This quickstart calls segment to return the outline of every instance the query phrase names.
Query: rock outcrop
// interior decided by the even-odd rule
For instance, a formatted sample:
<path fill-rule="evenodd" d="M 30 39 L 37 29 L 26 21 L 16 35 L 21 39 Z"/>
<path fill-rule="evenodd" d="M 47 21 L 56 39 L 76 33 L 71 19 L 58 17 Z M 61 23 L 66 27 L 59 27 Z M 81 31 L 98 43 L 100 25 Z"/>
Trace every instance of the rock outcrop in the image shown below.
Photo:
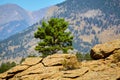
<path fill-rule="evenodd" d="M 112 54 L 114 54 L 118 52 L 119 49 L 120 51 L 120 40 L 116 40 L 102 44 L 95 45 L 91 50 L 90 54 L 93 59 L 103 59 L 108 57 Z M 119 52 L 119 54 L 120 54 L 120 53 Z"/>
<path fill-rule="evenodd" d="M 57 79 L 58 77 L 58 80 L 60 76 L 60 78 L 64 77 L 68 77 L 66 76 L 68 75 L 64 76 L 63 75 L 68 73 L 64 72 L 63 64 L 64 60 L 72 60 L 76 63 L 78 63 L 76 56 L 72 54 L 53 54 L 55 55 L 51 55 L 43 59 L 43 58 L 38 57 L 34 57 L 26 58 L 24 62 L 21 64 L 13 68 L 2 74 L 0 74 L 0 79 L 11 80 L 39 80 L 56 78 Z M 74 74 L 70 74 L 73 76 L 71 77 L 76 77 L 76 75 Z M 74 72 L 74 71 L 71 72 L 69 72 L 69 74 L 73 72 Z M 75 70 L 76 73 L 77 70 Z M 83 74 L 85 72 L 84 70 Z"/>
<path fill-rule="evenodd" d="M 51 55 L 45 58 L 35 57 L 26 58 L 24 62 L 21 64 L 11 69 L 4 73 L 0 74 L 0 80 L 119 80 L 120 78 L 120 62 L 116 63 L 112 63 L 111 60 L 103 60 L 105 59 L 98 60 L 78 62 L 76 56 L 73 54 L 53 54 L 55 55 Z M 63 68 L 67 66 L 62 65 L 65 64 L 67 64 L 69 66 L 79 64 L 79 66 L 78 68 L 68 69 L 70 68 L 66 69 Z M 71 64 L 66 62 L 66 59 L 68 62 L 71 61 Z"/>

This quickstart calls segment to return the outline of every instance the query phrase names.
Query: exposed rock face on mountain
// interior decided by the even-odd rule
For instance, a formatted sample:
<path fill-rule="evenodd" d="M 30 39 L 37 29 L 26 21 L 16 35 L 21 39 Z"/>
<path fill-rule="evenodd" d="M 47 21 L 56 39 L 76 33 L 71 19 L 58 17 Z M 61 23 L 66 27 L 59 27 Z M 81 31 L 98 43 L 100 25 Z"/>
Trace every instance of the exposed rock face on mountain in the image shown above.
<path fill-rule="evenodd" d="M 66 0 L 66 1 L 57 5 L 47 8 L 44 18 L 46 20 L 52 17 L 65 18 L 69 23 L 69 30 L 73 33 L 74 37 L 73 43 L 73 47 L 79 51 L 85 53 L 90 51 L 91 47 L 97 44 L 107 42 L 115 39 L 119 39 L 120 37 L 120 9 L 120 0 L 97 0 L 99 1 L 93 0 Z M 1 42 L 0 43 L 0 56 L 1 60 L 0 61 L 4 60 L 5 61 L 16 59 L 14 61 L 18 60 L 17 56 L 18 57 L 20 58 L 25 57 L 31 53 L 38 53 L 34 51 L 34 47 L 37 43 L 37 40 L 34 39 L 34 33 L 37 27 L 36 27 L 37 25 L 30 27 L 21 33 L 19 33 Z M 33 14 L 37 14 L 36 12 Z M 41 21 L 40 22 L 41 24 Z"/>
<path fill-rule="evenodd" d="M 91 57 L 94 59 L 100 59 L 105 58 L 111 55 L 112 54 L 116 54 L 119 50 L 120 52 L 120 40 L 118 40 L 120 39 L 116 40 L 102 44 L 95 45 L 91 50 Z M 119 54 L 120 54 L 120 53 L 119 52 Z"/>
<path fill-rule="evenodd" d="M 79 68 L 78 68 L 71 70 L 64 70 L 64 66 L 62 65 L 64 60 L 71 60 L 71 59 L 76 62 L 74 63 L 78 63 L 77 60 L 76 56 L 72 54 L 53 54 L 55 55 L 51 55 L 45 58 L 36 57 L 26 58 L 24 62 L 21 64 L 13 68 L 2 74 L 0 74 L 0 79 L 3 80 L 35 80 L 119 80 L 120 76 L 120 63 L 111 63 L 111 60 L 100 60 L 84 62 L 79 62 Z"/>
<path fill-rule="evenodd" d="M 7 4 L 5 5 L 1 5 L 0 8 L 0 41 L 5 39 L 12 35 L 21 31 L 27 28 L 34 23 L 35 23 L 43 18 L 44 15 L 47 9 L 48 8 L 40 10 L 33 12 L 35 11 L 31 12 L 26 10 L 15 4 Z"/>

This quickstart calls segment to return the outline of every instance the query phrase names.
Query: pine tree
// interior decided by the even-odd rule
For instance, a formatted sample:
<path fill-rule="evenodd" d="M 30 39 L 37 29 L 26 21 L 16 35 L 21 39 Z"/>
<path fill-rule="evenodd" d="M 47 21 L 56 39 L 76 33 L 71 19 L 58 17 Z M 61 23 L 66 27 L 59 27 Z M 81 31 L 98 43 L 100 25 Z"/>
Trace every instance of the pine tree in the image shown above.
<path fill-rule="evenodd" d="M 72 46 L 73 35 L 72 37 L 71 34 L 71 33 L 66 31 L 68 27 L 68 21 L 67 23 L 64 19 L 52 18 L 47 22 L 43 21 L 42 24 L 42 26 L 40 27 L 38 27 L 38 29 L 34 34 L 35 38 L 41 39 L 40 40 L 40 41 L 36 47 L 35 50 L 39 51 L 39 52 L 44 54 L 42 55 L 46 55 L 53 54 L 60 50 L 64 50 L 62 51 L 65 52 L 69 49 L 73 49 Z"/>

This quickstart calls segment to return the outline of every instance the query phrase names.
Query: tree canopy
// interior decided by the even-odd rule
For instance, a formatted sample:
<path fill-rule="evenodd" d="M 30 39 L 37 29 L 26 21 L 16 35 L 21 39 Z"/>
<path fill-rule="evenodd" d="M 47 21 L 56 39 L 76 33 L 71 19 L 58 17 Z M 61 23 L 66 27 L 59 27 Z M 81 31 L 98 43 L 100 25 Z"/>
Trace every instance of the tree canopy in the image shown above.
<path fill-rule="evenodd" d="M 52 18 L 47 22 L 43 21 L 41 26 L 39 26 L 37 31 L 34 33 L 34 37 L 40 39 L 40 41 L 36 47 L 35 50 L 39 51 L 40 53 L 47 54 L 53 54 L 60 50 L 62 50 L 64 52 L 68 50 L 69 49 L 73 49 L 72 46 L 72 44 L 73 36 L 71 36 L 71 32 L 66 31 L 68 27 L 68 21 L 67 23 L 64 19 L 60 18 L 61 19 L 57 18 Z"/>

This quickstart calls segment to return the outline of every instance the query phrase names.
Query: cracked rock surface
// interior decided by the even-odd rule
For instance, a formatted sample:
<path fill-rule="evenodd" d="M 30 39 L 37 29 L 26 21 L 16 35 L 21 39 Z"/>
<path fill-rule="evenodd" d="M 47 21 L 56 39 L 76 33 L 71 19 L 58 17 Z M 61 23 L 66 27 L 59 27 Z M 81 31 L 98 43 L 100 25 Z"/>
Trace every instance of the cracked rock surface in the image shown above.
<path fill-rule="evenodd" d="M 68 60 L 72 58 L 72 60 L 77 61 L 77 59 L 75 55 L 73 54 L 53 54 L 55 55 L 51 55 L 43 59 L 43 58 L 38 57 L 34 57 L 26 58 L 24 62 L 21 64 L 11 69 L 4 73 L 0 74 L 0 80 L 119 80 L 120 78 L 120 62 L 116 63 L 112 63 L 112 61 L 110 60 L 104 60 L 104 59 L 88 61 L 84 62 L 79 62 L 80 64 L 78 69 L 68 70 L 64 70 L 63 68 L 62 61 L 66 59 Z"/>

